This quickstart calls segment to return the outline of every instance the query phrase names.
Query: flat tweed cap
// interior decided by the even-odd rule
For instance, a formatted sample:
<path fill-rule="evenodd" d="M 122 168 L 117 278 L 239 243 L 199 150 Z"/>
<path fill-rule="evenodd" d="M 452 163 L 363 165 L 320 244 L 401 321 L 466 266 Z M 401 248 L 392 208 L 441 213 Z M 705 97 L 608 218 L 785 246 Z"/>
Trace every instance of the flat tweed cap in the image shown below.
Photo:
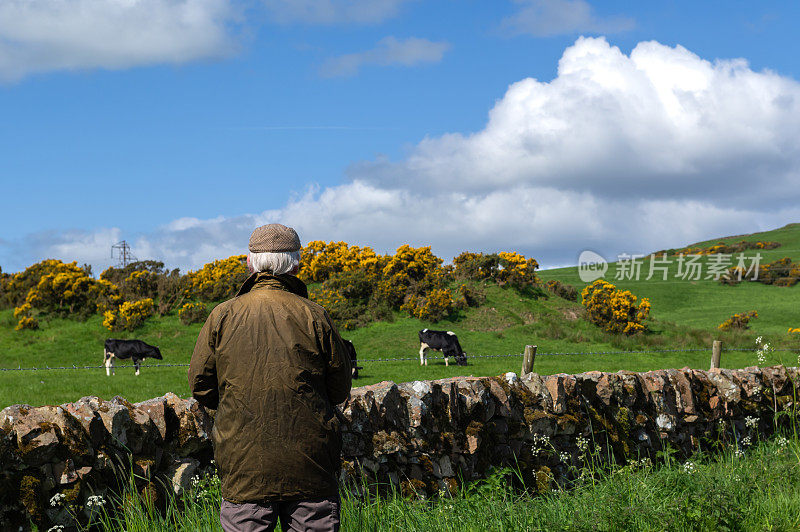
<path fill-rule="evenodd" d="M 302 248 L 299 237 L 294 229 L 283 225 L 275 223 L 276 224 L 269 224 L 258 227 L 252 232 L 249 242 L 249 250 L 254 253 L 298 251 Z"/>

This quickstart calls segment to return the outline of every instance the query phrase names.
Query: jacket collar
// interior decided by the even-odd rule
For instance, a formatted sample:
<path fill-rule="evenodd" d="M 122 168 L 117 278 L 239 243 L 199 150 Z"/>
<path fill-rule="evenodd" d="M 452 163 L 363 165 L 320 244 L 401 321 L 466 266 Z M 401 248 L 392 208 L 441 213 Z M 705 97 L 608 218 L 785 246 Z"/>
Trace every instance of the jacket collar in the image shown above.
<path fill-rule="evenodd" d="M 239 296 L 251 291 L 261 289 L 277 289 L 287 291 L 304 298 L 308 298 L 308 292 L 305 283 L 293 275 L 287 274 L 274 275 L 264 272 L 256 272 L 251 275 L 242 285 L 236 295 Z"/>

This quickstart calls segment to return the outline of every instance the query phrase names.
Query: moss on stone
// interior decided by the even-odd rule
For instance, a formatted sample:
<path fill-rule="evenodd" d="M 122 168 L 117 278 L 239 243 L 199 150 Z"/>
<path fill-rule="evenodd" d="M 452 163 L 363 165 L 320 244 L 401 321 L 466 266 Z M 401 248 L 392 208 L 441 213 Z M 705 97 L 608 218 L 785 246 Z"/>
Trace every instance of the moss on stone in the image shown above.
<path fill-rule="evenodd" d="M 61 493 L 65 496 L 65 500 L 67 504 L 71 505 L 75 505 L 80 503 L 81 499 L 82 482 L 79 480 L 72 485 L 61 490 L 60 494 Z"/>
<path fill-rule="evenodd" d="M 620 414 L 624 407 L 620 408 L 613 421 L 600 414 L 594 407 L 590 406 L 588 408 L 593 421 L 605 432 L 612 445 L 621 448 L 625 456 L 629 456 L 630 452 L 629 437 L 630 439 L 629 423 L 623 424 L 619 422 Z M 594 432 L 600 432 L 596 427 Z M 630 412 L 625 409 L 626 413 Z"/>
<path fill-rule="evenodd" d="M 434 475 L 434 470 L 433 463 L 427 455 L 421 455 L 419 458 L 419 463 L 422 468 L 430 475 Z"/>
<path fill-rule="evenodd" d="M 481 436 L 484 429 L 484 424 L 480 422 L 476 421 L 471 421 L 465 431 L 467 436 Z"/>
<path fill-rule="evenodd" d="M 537 468 L 535 475 L 536 489 L 536 493 L 546 493 L 552 491 L 552 483 L 553 477 L 551 469 L 546 466 L 541 466 Z"/>
<path fill-rule="evenodd" d="M 44 517 L 43 510 L 43 504 L 41 498 L 41 480 L 35 476 L 31 475 L 26 475 L 22 477 L 19 490 L 20 502 L 22 503 L 32 520 L 37 523 L 41 523 Z"/>

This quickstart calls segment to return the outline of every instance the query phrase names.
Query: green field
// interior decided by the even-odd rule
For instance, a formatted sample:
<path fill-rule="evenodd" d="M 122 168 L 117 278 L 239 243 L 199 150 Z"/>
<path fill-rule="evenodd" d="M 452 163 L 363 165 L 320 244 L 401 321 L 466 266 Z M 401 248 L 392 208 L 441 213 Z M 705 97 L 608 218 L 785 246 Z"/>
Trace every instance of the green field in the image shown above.
<path fill-rule="evenodd" d="M 434 324 L 396 314 L 394 322 L 380 322 L 352 331 L 343 331 L 343 336 L 354 341 L 363 367 L 357 386 L 387 380 L 402 382 L 460 375 L 491 375 L 520 370 L 523 345 L 536 344 L 540 353 L 582 353 L 684 349 L 704 349 L 697 352 L 600 354 L 548 356 L 537 356 L 535 370 L 540 374 L 628 370 L 640 371 L 671 367 L 708 368 L 711 340 L 721 339 L 725 347 L 753 348 L 755 336 L 763 335 L 776 345 L 788 349 L 800 349 L 800 338 L 786 334 L 789 327 L 800 327 L 799 287 L 786 288 L 750 282 L 728 287 L 712 280 L 689 281 L 673 278 L 677 266 L 672 264 L 668 281 L 646 280 L 646 263 L 641 280 L 615 280 L 616 264 L 611 264 L 605 278 L 641 297 L 649 297 L 652 304 L 650 333 L 628 338 L 606 334 L 581 318 L 581 305 L 556 297 L 533 299 L 494 285 L 477 286 L 485 293 L 486 301 L 479 307 L 466 310 L 453 319 Z M 166 364 L 188 364 L 200 325 L 185 326 L 174 315 L 151 319 L 135 333 L 110 333 L 102 326 L 100 316 L 91 316 L 85 323 L 66 319 L 45 320 L 38 331 L 14 331 L 13 310 L 0 311 L 0 368 L 102 365 L 103 340 L 109 336 L 137 338 L 160 347 Z M 130 367 L 118 367 L 116 376 L 106 378 L 104 369 L 23 371 L 0 371 L 0 408 L 14 403 L 51 404 L 72 401 L 84 395 L 97 395 L 106 399 L 118 394 L 134 402 L 171 392 L 187 397 L 186 367 L 145 367 L 137 378 Z M 417 331 L 425 328 L 454 330 L 470 358 L 468 367 L 445 366 L 442 360 L 429 356 L 429 367 L 419 367 Z M 781 248 L 760 252 L 765 263 L 786 256 L 800 260 L 800 224 L 772 231 L 723 240 L 730 242 L 741 240 L 769 240 L 782 242 Z M 760 314 L 747 331 L 721 333 L 715 327 L 733 313 L 755 310 Z M 582 289 L 575 267 L 541 271 L 543 280 L 558 279 Z M 757 364 L 753 352 L 725 352 L 723 367 L 743 367 Z M 797 353 L 776 352 L 767 363 L 797 364 Z M 480 358 L 486 355 L 505 355 L 494 358 Z M 390 358 L 407 359 L 390 361 L 374 360 Z"/>

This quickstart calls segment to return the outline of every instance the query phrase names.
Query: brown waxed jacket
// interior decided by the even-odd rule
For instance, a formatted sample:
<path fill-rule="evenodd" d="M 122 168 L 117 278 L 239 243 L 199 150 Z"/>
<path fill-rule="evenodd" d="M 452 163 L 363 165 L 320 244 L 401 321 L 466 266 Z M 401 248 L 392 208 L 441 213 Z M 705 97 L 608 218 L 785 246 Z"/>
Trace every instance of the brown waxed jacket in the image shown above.
<path fill-rule="evenodd" d="M 188 377 L 192 394 L 203 407 L 217 410 L 211 435 L 224 498 L 233 503 L 307 499 L 337 494 L 336 475 L 340 468 L 341 437 L 334 407 L 349 396 L 351 384 L 351 365 L 346 348 L 324 308 L 308 300 L 305 285 L 294 276 L 257 273 L 248 278 L 236 296 L 214 308 L 201 331 L 192 356 Z"/>

